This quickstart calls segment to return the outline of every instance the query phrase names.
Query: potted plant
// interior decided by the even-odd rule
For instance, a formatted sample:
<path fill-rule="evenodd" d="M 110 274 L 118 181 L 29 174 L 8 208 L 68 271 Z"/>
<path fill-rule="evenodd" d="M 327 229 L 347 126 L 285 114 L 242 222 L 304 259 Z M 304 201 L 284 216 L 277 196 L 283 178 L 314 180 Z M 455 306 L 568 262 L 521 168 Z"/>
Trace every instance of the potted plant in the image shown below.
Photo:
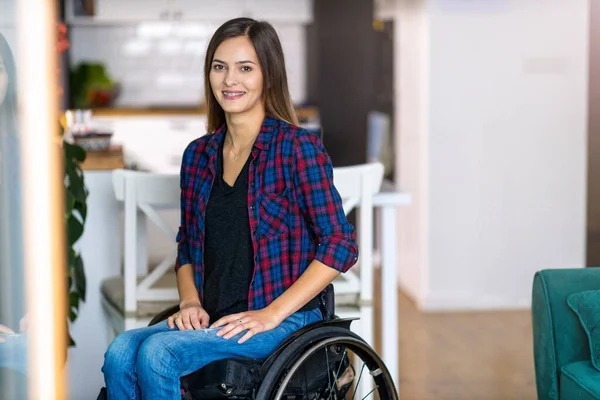
<path fill-rule="evenodd" d="M 86 152 L 82 147 L 68 141 L 63 134 L 63 143 L 65 182 L 65 216 L 67 236 L 67 253 L 68 257 L 67 274 L 68 305 L 68 319 L 71 324 L 77 319 L 80 303 L 86 299 L 86 279 L 83 260 L 81 254 L 76 251 L 75 244 L 81 237 L 83 233 L 87 214 L 87 199 L 88 193 L 85 183 L 81 163 L 86 159 Z M 63 24 L 58 24 L 58 39 L 57 50 L 60 56 L 70 46 L 67 38 L 67 27 Z M 69 331 L 69 346 L 75 346 L 75 343 Z M 64 134 L 65 125 L 61 123 L 61 130 Z M 62 88 L 59 88 L 59 94 L 63 94 Z"/>

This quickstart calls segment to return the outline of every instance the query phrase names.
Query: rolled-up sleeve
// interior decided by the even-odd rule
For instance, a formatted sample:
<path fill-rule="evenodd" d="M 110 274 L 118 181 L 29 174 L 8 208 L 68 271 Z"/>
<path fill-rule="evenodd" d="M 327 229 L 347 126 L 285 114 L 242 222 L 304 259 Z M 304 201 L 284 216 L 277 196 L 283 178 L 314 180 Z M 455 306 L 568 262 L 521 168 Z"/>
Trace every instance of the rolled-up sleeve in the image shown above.
<path fill-rule="evenodd" d="M 341 197 L 333 183 L 333 167 L 330 159 L 318 137 L 310 133 L 297 133 L 294 152 L 295 164 L 295 185 L 297 192 L 296 197 L 300 208 L 305 214 L 318 242 L 317 252 L 315 258 L 324 264 L 341 272 L 345 272 L 356 263 L 358 256 L 358 247 L 356 243 L 354 229 L 345 216 Z"/>
<path fill-rule="evenodd" d="M 178 271 L 180 267 L 187 264 L 191 264 L 189 241 L 187 230 L 190 225 L 191 199 L 192 188 L 190 188 L 189 177 L 189 166 L 193 159 L 193 156 L 191 146 L 188 146 L 184 152 L 182 159 L 182 163 L 180 173 L 180 187 L 181 191 L 180 204 L 180 225 L 176 236 L 177 248 L 177 255 L 175 265 L 175 271 Z"/>

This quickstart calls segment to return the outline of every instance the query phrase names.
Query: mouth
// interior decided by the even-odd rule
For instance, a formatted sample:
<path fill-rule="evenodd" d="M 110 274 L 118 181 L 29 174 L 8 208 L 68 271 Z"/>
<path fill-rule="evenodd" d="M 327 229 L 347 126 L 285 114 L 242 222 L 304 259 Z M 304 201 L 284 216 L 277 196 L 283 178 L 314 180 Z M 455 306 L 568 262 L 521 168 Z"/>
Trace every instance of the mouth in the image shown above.
<path fill-rule="evenodd" d="M 235 100 L 240 98 L 247 92 L 237 91 L 224 91 L 222 92 L 225 100 Z"/>

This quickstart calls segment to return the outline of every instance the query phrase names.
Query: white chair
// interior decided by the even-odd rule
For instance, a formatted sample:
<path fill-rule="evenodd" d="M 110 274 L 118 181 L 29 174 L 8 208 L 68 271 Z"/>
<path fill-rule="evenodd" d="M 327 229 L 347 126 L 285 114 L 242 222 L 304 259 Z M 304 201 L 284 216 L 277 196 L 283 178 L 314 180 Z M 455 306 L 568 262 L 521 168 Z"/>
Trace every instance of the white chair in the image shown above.
<path fill-rule="evenodd" d="M 333 282 L 335 292 L 336 314 L 342 318 L 357 317 L 361 319 L 352 323 L 351 330 L 360 336 L 370 345 L 374 347 L 374 309 L 373 288 L 374 274 L 373 249 L 373 196 L 381 190 L 384 172 L 383 164 L 377 162 L 366 164 L 334 168 L 334 183 L 342 198 L 344 211 L 347 216 L 353 209 L 358 208 L 356 224 L 357 238 L 359 249 L 359 256 L 357 264 L 344 274 L 340 274 Z M 366 398 L 373 388 L 370 380 L 365 380 L 360 383 L 357 393 L 359 398 Z M 356 359 L 354 368 L 359 372 L 361 365 Z"/>
<path fill-rule="evenodd" d="M 380 163 L 368 163 L 366 164 L 334 168 L 334 183 L 343 201 L 344 212 L 348 215 L 353 209 L 358 208 L 356 228 L 359 248 L 359 258 L 357 264 L 344 274 L 340 274 L 334 281 L 334 286 L 336 297 L 336 314 L 341 317 L 357 317 L 361 319 L 352 324 L 352 330 L 363 338 L 370 345 L 374 346 L 374 315 L 373 282 L 374 269 L 373 256 L 373 196 L 380 191 L 385 167 Z"/>
<path fill-rule="evenodd" d="M 178 303 L 178 296 L 173 265 L 176 258 L 176 231 L 160 214 L 161 209 L 178 210 L 180 203 L 179 175 L 165 175 L 145 172 L 125 170 L 114 170 L 113 175 L 113 182 L 116 198 L 124 203 L 124 254 L 123 275 L 105 280 L 102 284 L 103 305 L 109 316 L 114 333 L 139 327 L 146 326 L 153 316 L 168 307 Z M 172 249 L 156 267 L 150 268 L 148 264 L 147 221 L 152 222 L 164 235 L 165 243 L 172 243 Z"/>
<path fill-rule="evenodd" d="M 123 274 L 106 280 L 102 284 L 103 304 L 109 315 L 114 333 L 147 325 L 154 315 L 171 305 L 177 304 L 176 277 L 172 267 L 176 256 L 175 232 L 160 214 L 161 209 L 178 210 L 180 199 L 179 176 L 116 169 L 113 173 L 113 183 L 116 198 L 124 203 L 124 257 Z M 336 313 L 341 317 L 359 317 L 360 321 L 353 323 L 353 330 L 372 345 L 373 341 L 373 215 L 372 196 L 379 192 L 383 178 L 383 165 L 379 163 L 334 168 L 334 182 L 342 198 L 345 215 L 358 208 L 357 226 L 359 249 L 359 259 L 357 265 L 334 281 L 336 296 Z M 148 264 L 147 221 L 152 222 L 164 235 L 165 243 L 172 243 L 173 247 L 159 264 L 150 270 Z"/>

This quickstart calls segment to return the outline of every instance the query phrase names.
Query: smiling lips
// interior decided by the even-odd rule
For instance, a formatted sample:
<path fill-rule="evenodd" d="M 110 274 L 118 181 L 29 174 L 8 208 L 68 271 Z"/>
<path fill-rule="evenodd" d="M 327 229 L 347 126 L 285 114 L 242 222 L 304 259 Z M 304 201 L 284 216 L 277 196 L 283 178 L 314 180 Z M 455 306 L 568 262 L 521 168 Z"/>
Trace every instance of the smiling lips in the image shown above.
<path fill-rule="evenodd" d="M 246 92 L 238 91 L 223 91 L 224 98 L 227 100 L 235 100 L 241 98 L 245 93 Z"/>

